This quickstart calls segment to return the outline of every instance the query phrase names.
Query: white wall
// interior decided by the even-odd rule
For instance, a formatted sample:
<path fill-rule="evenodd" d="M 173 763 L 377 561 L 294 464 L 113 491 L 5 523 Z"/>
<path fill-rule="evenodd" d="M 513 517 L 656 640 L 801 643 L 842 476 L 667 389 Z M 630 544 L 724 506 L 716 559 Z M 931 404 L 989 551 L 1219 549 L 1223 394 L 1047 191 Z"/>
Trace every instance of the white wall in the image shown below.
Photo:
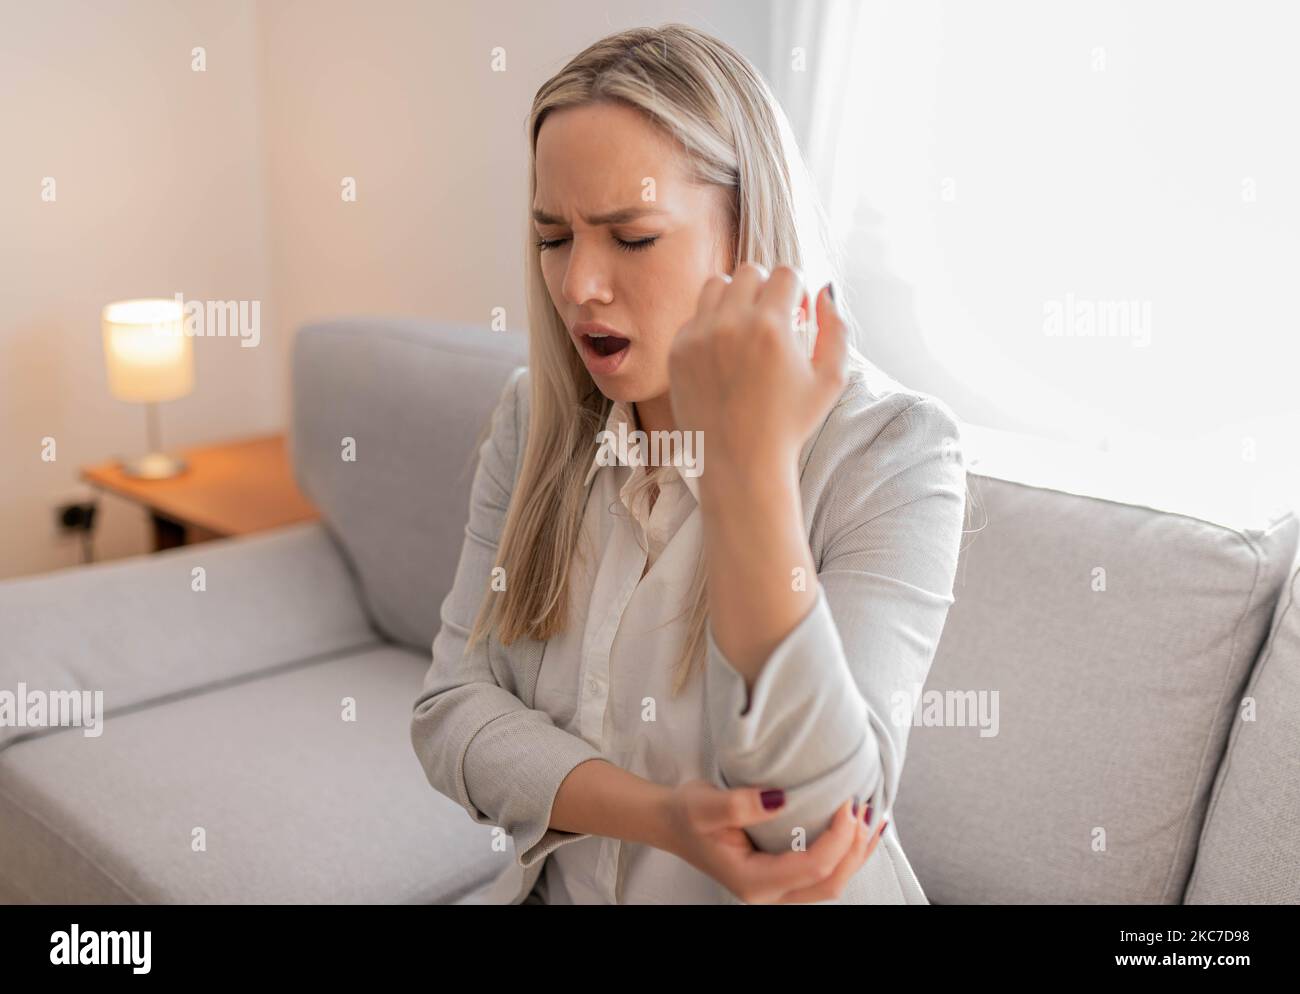
<path fill-rule="evenodd" d="M 99 311 L 109 300 L 145 296 L 262 301 L 261 346 L 249 349 L 232 338 L 196 338 L 197 386 L 194 395 L 162 407 L 164 446 L 223 440 L 283 426 L 288 412 L 287 358 L 292 331 L 310 319 L 347 314 L 395 314 L 487 323 L 492 307 L 505 306 L 511 328 L 524 327 L 523 236 L 526 201 L 525 119 L 535 88 L 586 44 L 623 27 L 681 20 L 715 32 L 765 68 L 771 3 L 583 1 L 556 7 L 528 2 L 168 2 L 145 0 L 108 4 L 54 0 L 36 5 L 6 4 L 0 29 L 0 124 L 5 143 L 0 172 L 0 577 L 78 563 L 79 545 L 54 531 L 54 505 L 91 492 L 77 481 L 78 467 L 144 448 L 144 412 L 108 396 L 100 341 Z M 118 499 L 101 498 L 96 554 L 100 559 L 145 552 L 150 541 L 143 513 Z M 490 72 L 490 52 L 499 45 L 507 50 L 507 72 Z M 40 461 L 40 440 L 57 439 L 57 462 Z M 356 177 L 358 201 L 341 201 L 342 177 Z M 191 71 L 191 49 L 206 48 L 207 72 Z M 45 176 L 56 178 L 57 202 L 40 201 Z"/>
<path fill-rule="evenodd" d="M 311 319 L 351 313 L 418 315 L 487 325 L 494 307 L 505 307 L 509 328 L 525 330 L 524 235 L 528 208 L 526 119 L 535 90 L 575 54 L 598 38 L 628 27 L 682 21 L 710 31 L 740 50 L 764 72 L 768 47 L 770 2 L 604 2 L 596 0 L 550 5 L 522 1 L 455 4 L 291 0 L 261 7 L 267 50 L 267 128 L 272 190 L 272 265 L 282 343 L 288 348 L 292 331 Z M 343 203 L 340 183 L 345 176 L 357 180 L 357 202 Z M 492 72 L 492 51 L 505 49 L 506 72 Z"/>
<path fill-rule="evenodd" d="M 140 296 L 262 300 L 264 326 L 268 315 L 269 267 L 255 8 L 251 2 L 103 4 L 55 0 L 34 4 L 6 3 L 0 25 L 0 302 L 0 577 L 78 563 L 80 543 L 55 533 L 54 506 L 91 492 L 78 481 L 78 467 L 144 449 L 145 427 L 143 408 L 114 400 L 108 393 L 100 334 L 100 309 L 111 300 Z M 163 445 L 187 445 L 272 429 L 277 423 L 282 385 L 279 350 L 265 327 L 260 348 L 241 348 L 237 338 L 196 338 L 196 388 L 191 396 L 162 407 Z M 105 558 L 145 551 L 150 540 L 143 513 L 118 499 L 102 499 L 96 555 Z M 191 71 L 191 50 L 198 45 L 207 50 L 207 72 Z M 41 461 L 41 439 L 56 439 L 56 461 Z M 55 201 L 40 199 L 45 176 L 54 178 Z"/>

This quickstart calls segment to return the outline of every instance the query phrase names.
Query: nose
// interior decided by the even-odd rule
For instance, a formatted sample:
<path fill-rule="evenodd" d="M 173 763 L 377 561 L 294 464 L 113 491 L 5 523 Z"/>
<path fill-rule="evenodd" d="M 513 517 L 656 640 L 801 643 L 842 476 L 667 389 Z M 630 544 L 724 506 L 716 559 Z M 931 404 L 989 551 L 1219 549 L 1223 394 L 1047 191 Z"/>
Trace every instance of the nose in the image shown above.
<path fill-rule="evenodd" d="M 607 261 L 601 249 L 589 239 L 583 239 L 575 235 L 571 241 L 568 262 L 562 286 L 565 299 L 573 305 L 580 307 L 592 300 L 607 304 L 612 301 L 612 290 Z"/>

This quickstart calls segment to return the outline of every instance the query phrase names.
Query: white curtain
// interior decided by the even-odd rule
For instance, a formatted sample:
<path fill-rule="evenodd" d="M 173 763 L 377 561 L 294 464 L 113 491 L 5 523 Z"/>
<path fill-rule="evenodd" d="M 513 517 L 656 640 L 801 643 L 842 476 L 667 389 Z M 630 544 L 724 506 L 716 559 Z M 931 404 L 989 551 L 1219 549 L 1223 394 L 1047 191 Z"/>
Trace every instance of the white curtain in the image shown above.
<path fill-rule="evenodd" d="M 819 0 L 807 3 L 796 2 L 776 3 L 773 9 L 772 46 L 769 63 L 772 68 L 772 82 L 821 195 L 833 235 L 842 241 L 848 233 L 846 219 L 858 194 L 856 185 L 834 177 L 836 167 L 851 170 L 864 151 L 840 131 L 854 104 L 850 87 L 844 83 L 851 78 L 854 44 L 865 9 L 860 0 Z"/>
<path fill-rule="evenodd" d="M 1300 465 L 1300 329 L 1291 289 L 1300 266 L 1300 130 L 1291 125 L 1300 66 L 1289 49 L 1300 25 L 1300 7 L 1247 5 L 1239 16 L 1169 1 L 1141 5 L 1105 0 L 1071 6 L 1006 0 L 979 4 L 926 0 L 778 0 L 773 5 L 769 76 L 807 158 L 847 267 L 844 289 L 859 320 L 861 350 L 902 383 L 941 396 L 967 421 L 1109 447 L 1245 462 Z M 1109 337 L 1060 334 L 1051 316 L 1128 307 L 1147 318 L 1144 335 L 1112 326 Z"/>
<path fill-rule="evenodd" d="M 895 153 L 879 142 L 886 133 L 920 146 L 927 140 L 926 106 L 934 103 L 938 56 L 933 40 L 941 34 L 938 0 L 894 4 L 864 0 L 794 0 L 774 3 L 770 60 L 773 88 L 786 111 L 826 210 L 830 233 L 843 254 L 845 293 L 859 321 L 859 346 L 877 364 L 909 386 L 941 396 L 968 420 L 1016 430 L 1043 429 L 1042 411 L 1059 407 L 1062 399 L 1032 377 L 1015 370 L 1014 360 L 1002 355 L 996 378 L 1004 390 L 1010 382 L 1020 403 L 1004 404 L 950 367 L 953 358 L 934 350 L 918 312 L 913 279 L 943 271 L 932 245 L 907 228 L 890 225 L 891 217 L 872 204 L 871 177 Z M 1099 423 L 1096 412 L 1075 408 L 1056 421 L 1057 433 L 1078 438 L 1071 425 Z M 968 340 L 958 353 L 981 366 L 995 350 L 967 328 Z M 894 79 L 885 78 L 887 69 L 901 58 L 907 70 Z M 906 251 L 918 266 L 899 272 L 899 251 Z M 931 312 L 954 309 L 950 300 L 931 297 Z"/>

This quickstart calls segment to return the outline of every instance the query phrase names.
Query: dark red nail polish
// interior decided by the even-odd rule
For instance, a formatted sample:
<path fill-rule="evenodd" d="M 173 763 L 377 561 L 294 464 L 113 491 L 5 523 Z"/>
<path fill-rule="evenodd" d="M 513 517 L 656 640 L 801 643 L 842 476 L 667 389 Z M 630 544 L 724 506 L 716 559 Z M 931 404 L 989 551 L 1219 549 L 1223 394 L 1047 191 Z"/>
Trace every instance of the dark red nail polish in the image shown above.
<path fill-rule="evenodd" d="M 858 801 L 854 797 L 852 804 L 852 813 L 855 818 L 858 812 Z"/>
<path fill-rule="evenodd" d="M 765 790 L 760 795 L 763 806 L 766 810 L 774 810 L 782 806 L 785 802 L 784 791 L 780 789 Z"/>
<path fill-rule="evenodd" d="M 864 816 L 864 822 L 868 827 L 871 823 L 872 809 L 872 804 L 869 802 L 866 806 Z"/>
<path fill-rule="evenodd" d="M 833 282 L 828 282 L 827 287 L 828 296 L 829 296 L 833 303 L 835 298 Z"/>

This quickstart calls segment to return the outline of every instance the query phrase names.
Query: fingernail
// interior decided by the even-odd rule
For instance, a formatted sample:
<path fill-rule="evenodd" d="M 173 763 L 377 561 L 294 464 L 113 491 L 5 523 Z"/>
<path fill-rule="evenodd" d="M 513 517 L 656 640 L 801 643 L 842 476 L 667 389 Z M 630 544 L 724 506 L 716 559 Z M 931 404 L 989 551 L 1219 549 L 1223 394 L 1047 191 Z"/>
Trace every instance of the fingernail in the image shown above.
<path fill-rule="evenodd" d="M 760 794 L 763 807 L 767 810 L 775 810 L 783 805 L 785 801 L 784 791 L 780 789 L 765 790 Z"/>
<path fill-rule="evenodd" d="M 883 823 L 881 827 L 881 831 L 882 835 L 887 828 L 889 824 L 889 820 L 887 818 Z"/>
<path fill-rule="evenodd" d="M 852 815 L 856 818 L 858 811 L 858 802 L 856 798 L 854 798 L 852 804 Z"/>
<path fill-rule="evenodd" d="M 833 281 L 829 281 L 827 285 L 828 296 L 832 302 L 835 302 L 835 296 L 833 284 Z"/>
<path fill-rule="evenodd" d="M 872 810 L 872 804 L 868 802 L 865 809 L 864 820 L 864 824 L 869 826 L 871 822 Z"/>

